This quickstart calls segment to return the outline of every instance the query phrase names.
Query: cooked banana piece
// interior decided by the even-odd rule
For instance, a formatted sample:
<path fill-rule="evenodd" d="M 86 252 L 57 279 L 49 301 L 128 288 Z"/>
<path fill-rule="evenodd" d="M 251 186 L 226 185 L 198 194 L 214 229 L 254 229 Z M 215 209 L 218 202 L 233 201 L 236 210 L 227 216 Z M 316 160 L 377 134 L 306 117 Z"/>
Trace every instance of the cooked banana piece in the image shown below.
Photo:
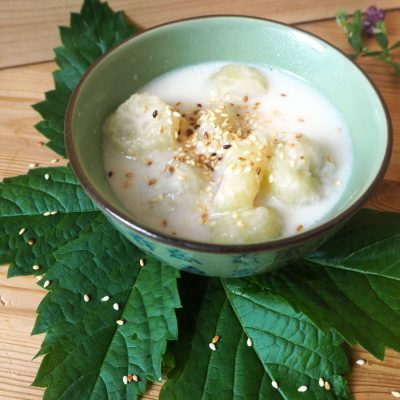
<path fill-rule="evenodd" d="M 216 243 L 235 244 L 240 244 L 260 242 L 278 238 L 281 234 L 281 219 L 278 213 L 273 208 L 267 207 L 256 207 L 218 214 L 214 214 L 210 218 L 212 241 Z"/>
<path fill-rule="evenodd" d="M 272 195 L 289 204 L 308 204 L 316 201 L 320 198 L 321 182 L 321 171 L 326 169 L 323 165 L 328 162 L 319 145 L 303 135 L 299 135 L 280 141 L 276 144 L 271 162 L 271 170 L 268 178 Z"/>
<path fill-rule="evenodd" d="M 211 76 L 209 85 L 210 89 L 210 99 L 218 99 L 225 102 L 242 103 L 247 101 L 246 97 L 262 95 L 266 92 L 267 86 L 267 81 L 265 76 L 255 68 L 244 66 L 237 64 L 227 64 Z"/>
<path fill-rule="evenodd" d="M 198 138 L 206 146 L 210 146 L 210 151 L 216 151 L 217 149 L 212 147 L 213 143 L 213 139 L 217 138 L 220 143 L 229 143 L 238 138 L 245 137 L 246 132 L 245 131 L 246 124 L 238 107 L 230 104 L 221 103 L 217 104 L 212 103 L 206 108 L 199 111 L 198 115 L 197 124 L 199 125 L 198 132 Z"/>
<path fill-rule="evenodd" d="M 175 112 L 164 102 L 157 96 L 144 93 L 138 93 L 133 95 L 119 107 L 107 120 L 105 126 L 105 133 L 117 147 L 122 152 L 127 155 L 134 156 L 144 150 L 150 150 L 166 148 L 175 144 L 175 137 L 179 129 L 180 119 L 179 113 Z"/>
<path fill-rule="evenodd" d="M 167 171 L 165 173 L 169 175 L 167 187 L 169 192 L 174 195 L 179 195 L 183 194 L 196 195 L 204 188 L 205 184 L 205 180 L 199 168 L 189 165 L 182 163 L 180 163 L 174 167 L 174 173 L 172 174 Z"/>
<path fill-rule="evenodd" d="M 264 176 L 268 161 L 267 157 L 269 150 L 268 146 L 252 142 L 248 140 L 241 140 L 243 141 L 233 142 L 231 147 L 224 156 L 222 167 L 223 167 L 221 181 L 215 195 L 212 206 L 214 210 L 220 212 L 238 210 L 236 209 L 252 207 L 254 204 L 254 200 L 258 193 Z"/>

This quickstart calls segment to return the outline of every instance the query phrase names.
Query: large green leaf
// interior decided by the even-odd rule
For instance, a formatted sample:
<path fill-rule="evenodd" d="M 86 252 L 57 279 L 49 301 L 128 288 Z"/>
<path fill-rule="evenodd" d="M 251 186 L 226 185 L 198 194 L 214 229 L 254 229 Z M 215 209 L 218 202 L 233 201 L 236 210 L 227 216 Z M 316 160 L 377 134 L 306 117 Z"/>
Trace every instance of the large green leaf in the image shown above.
<path fill-rule="evenodd" d="M 42 274 L 54 263 L 55 259 L 53 253 L 56 249 L 85 232 L 93 230 L 97 225 L 105 222 L 105 218 L 87 196 L 77 181 L 70 168 L 66 167 L 58 168 L 43 168 L 31 170 L 28 175 L 5 179 L 0 185 L 0 207 L 1 213 L 0 236 L 0 263 L 11 262 L 8 274 L 9 276 L 34 274 Z M 40 265 L 40 271 L 31 269 L 33 265 Z M 57 214 L 45 216 L 45 213 L 57 211 Z M 34 245 L 28 245 L 29 239 L 34 239 Z M 25 231 L 20 235 L 21 229 Z"/>
<path fill-rule="evenodd" d="M 363 209 L 358 212 L 339 232 L 335 237 L 330 240 L 316 251 L 305 258 L 309 260 L 322 265 L 354 271 L 357 271 L 364 274 L 372 274 L 400 280 L 400 213 L 386 212 L 380 212 L 367 209 Z"/>
<path fill-rule="evenodd" d="M 33 106 L 35 110 L 39 112 L 44 119 L 36 125 L 37 130 L 49 139 L 48 146 L 62 156 L 67 156 L 64 144 L 64 118 L 68 102 L 73 90 L 81 77 L 93 62 L 110 48 L 134 33 L 137 29 L 132 25 L 127 25 L 123 12 L 113 12 L 106 3 L 101 3 L 97 0 L 85 0 L 80 14 L 72 13 L 70 22 L 71 27 L 60 27 L 60 35 L 63 46 L 55 49 L 56 61 L 60 68 L 54 74 L 55 90 L 45 93 L 46 100 Z"/>
<path fill-rule="evenodd" d="M 93 231 L 83 235 L 59 249 L 56 254 L 58 260 L 43 280 L 50 281 L 49 292 L 39 307 L 34 334 L 48 332 L 39 354 L 45 356 L 35 381 L 34 386 L 47 387 L 44 399 L 137 399 L 145 390 L 147 380 L 161 380 L 161 359 L 165 351 L 167 340 L 177 338 L 177 328 L 174 308 L 180 306 L 176 285 L 177 271 L 149 258 L 142 269 L 139 265 L 139 260 L 144 254 L 118 234 L 107 221 Z M 140 381 L 124 384 L 122 378 L 130 373 L 139 376 Z M 102 301 L 103 296 L 110 296 L 110 301 Z M 126 322 L 121 326 L 117 324 L 117 319 Z M 84 294 L 89 295 L 89 302 L 84 301 Z M 113 304 L 118 304 L 119 309 L 114 309 Z"/>
<path fill-rule="evenodd" d="M 285 399 L 294 399 L 299 397 L 307 399 L 346 399 L 351 398 L 342 375 L 348 372 L 348 364 L 344 353 L 340 346 L 342 339 L 332 332 L 323 333 L 303 314 L 297 313 L 282 299 L 258 288 L 242 279 L 225 281 L 226 294 L 219 280 L 214 279 L 200 283 L 185 283 L 185 288 L 181 292 L 184 308 L 179 314 L 180 331 L 182 335 L 178 343 L 171 346 L 175 357 L 176 366 L 168 375 L 168 379 L 161 392 L 160 399 L 167 400 L 190 399 L 194 400 Z M 328 391 L 318 386 L 321 376 L 330 383 L 332 390 Z M 216 351 L 210 350 L 209 345 L 215 335 L 220 337 L 216 345 Z M 299 394 L 298 388 L 307 385 L 307 392 Z M 248 336 L 252 339 L 253 348 L 247 345 Z M 271 384 L 273 380 L 277 381 L 279 388 L 275 389 Z M 190 285 L 189 295 L 184 293 Z"/>
<path fill-rule="evenodd" d="M 285 269 L 278 273 L 249 279 L 259 285 L 260 290 L 266 290 L 282 296 L 297 310 L 303 312 L 318 326 L 324 330 L 334 328 L 350 344 L 358 343 L 378 358 L 383 359 L 386 345 L 400 352 L 400 282 L 396 279 L 391 279 L 373 274 L 366 274 L 322 266 L 311 262 L 299 262 L 289 268 Z"/>
<path fill-rule="evenodd" d="M 282 298 L 245 279 L 225 280 L 224 285 L 231 304 L 247 336 L 251 338 L 254 348 L 266 371 L 270 377 L 279 383 L 279 390 L 284 399 L 296 399 L 299 395 L 298 388 L 306 385 L 308 389 L 304 398 L 311 399 L 349 399 L 350 395 L 343 375 L 348 372 L 348 364 L 345 354 L 340 346 L 343 340 L 333 331 L 321 332 L 305 314 L 297 312 Z M 319 381 L 321 377 L 331 385 L 331 390 L 327 391 L 319 386 Z"/>

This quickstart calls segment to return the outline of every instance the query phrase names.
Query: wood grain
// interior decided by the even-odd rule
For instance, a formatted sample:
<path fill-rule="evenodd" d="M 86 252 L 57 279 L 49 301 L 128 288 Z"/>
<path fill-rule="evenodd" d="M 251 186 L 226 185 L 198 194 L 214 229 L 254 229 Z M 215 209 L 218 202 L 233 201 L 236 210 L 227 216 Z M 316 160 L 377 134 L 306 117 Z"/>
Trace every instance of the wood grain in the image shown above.
<path fill-rule="evenodd" d="M 108 0 L 114 10 L 125 10 L 128 16 L 144 28 L 150 27 L 169 21 L 198 15 L 221 14 L 238 14 L 251 15 L 269 18 L 291 23 L 329 18 L 339 9 L 346 9 L 351 12 L 358 8 L 365 9 L 371 4 L 370 0 L 327 0 L 316 2 L 312 0 L 293 1 L 269 0 L 252 0 L 248 1 L 236 0 L 199 0 L 190 2 L 183 0 Z M 57 26 L 68 24 L 70 11 L 79 11 L 82 0 L 15 0 L 0 0 L 0 68 L 44 61 L 53 59 L 51 49 L 59 44 Z M 381 0 L 377 2 L 380 7 L 388 9 L 400 6 L 399 0 Z"/>
<path fill-rule="evenodd" d="M 43 98 L 43 93 L 53 87 L 51 72 L 57 67 L 51 62 L 0 70 L 0 178 L 26 173 L 29 163 L 36 162 L 42 166 L 52 165 L 51 160 L 58 157 L 47 148 L 39 143 L 44 140 L 32 127 L 41 118 L 29 107 Z M 40 359 L 32 360 L 39 348 L 43 336 L 29 336 L 36 316 L 35 311 L 44 294 L 43 290 L 36 285 L 32 277 L 6 279 L 6 266 L 0 269 L 0 400 L 38 400 L 42 398 L 42 390 L 30 386 L 39 365 Z M 1 0 L 0 5 L 0 63 L 4 62 L 3 57 L 4 44 L 7 40 L 11 43 L 8 48 L 12 50 L 14 45 L 24 36 L 5 37 L 4 33 L 11 32 L 18 33 L 24 25 L 32 35 L 35 17 L 44 18 L 51 27 L 40 32 L 31 41 L 32 53 L 22 57 L 16 52 L 7 54 L 8 62 L 42 61 L 50 57 L 49 48 L 57 43 L 51 30 L 57 24 L 66 22 L 65 16 L 71 9 L 77 9 L 80 1 L 65 0 L 62 5 L 54 0 L 20 1 Z M 388 105 L 394 125 L 395 141 L 393 156 L 384 182 L 366 205 L 380 210 L 400 211 L 400 111 L 399 107 L 400 79 L 395 77 L 390 69 L 375 61 L 364 59 L 359 63 L 378 86 Z M 349 381 L 355 400 L 383 400 L 393 398 L 389 393 L 393 390 L 400 390 L 400 355 L 388 349 L 384 363 L 376 360 L 358 346 L 350 351 L 353 368 Z M 180 0 L 145 2 L 120 0 L 110 2 L 115 8 L 124 7 L 145 26 L 153 25 L 162 21 L 187 15 L 203 14 L 205 5 L 211 4 L 207 11 L 220 7 L 230 8 L 229 12 L 238 12 L 246 6 L 234 1 L 227 3 L 200 0 L 189 9 L 176 10 L 184 4 Z M 292 1 L 293 8 L 283 6 L 283 2 L 250 2 L 247 14 L 253 13 L 289 21 L 306 20 L 332 15 L 339 3 L 332 0 L 319 4 Z M 327 39 L 345 51 L 350 51 L 343 34 L 338 29 L 333 20 L 301 24 L 300 26 Z M 400 37 L 400 11 L 388 13 L 387 20 L 392 39 Z M 160 384 L 150 387 L 144 399 L 157 400 Z M 368 2 L 349 1 L 340 3 L 351 9 Z M 312 10 L 299 17 L 293 14 L 293 10 L 300 11 L 303 7 Z M 13 11 L 17 6 L 25 9 L 25 18 L 17 17 L 21 11 Z M 354 361 L 361 358 L 368 360 L 365 366 L 357 366 Z M 400 6 L 399 1 L 387 1 L 379 5 Z M 9 21 L 3 14 L 8 9 Z M 264 10 L 257 12 L 256 7 Z"/>

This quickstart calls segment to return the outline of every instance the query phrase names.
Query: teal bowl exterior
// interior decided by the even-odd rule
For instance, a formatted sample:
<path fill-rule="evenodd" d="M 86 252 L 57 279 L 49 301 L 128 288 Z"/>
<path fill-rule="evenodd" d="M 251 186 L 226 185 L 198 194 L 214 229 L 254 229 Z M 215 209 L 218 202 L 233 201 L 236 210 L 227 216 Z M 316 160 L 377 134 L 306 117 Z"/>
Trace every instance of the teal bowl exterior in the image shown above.
<path fill-rule="evenodd" d="M 112 49 L 97 61 L 85 74 L 75 90 L 68 106 L 65 130 L 66 145 L 71 164 L 78 178 L 89 195 L 115 226 L 131 241 L 146 252 L 179 269 L 203 275 L 223 277 L 236 277 L 262 273 L 281 267 L 315 249 L 331 235 L 361 206 L 383 177 L 391 154 L 392 132 L 387 110 L 377 90 L 361 70 L 341 52 L 321 39 L 295 28 L 271 21 L 249 17 L 225 16 L 210 16 L 174 22 L 154 28 L 131 38 Z M 190 241 L 166 235 L 137 223 L 119 201 L 111 189 L 104 170 L 102 154 L 102 128 L 105 118 L 140 87 L 159 76 L 177 68 L 209 61 L 239 62 L 246 64 L 255 64 L 282 69 L 304 80 L 327 97 L 343 116 L 349 128 L 353 144 L 353 163 L 351 176 L 340 201 L 315 227 L 297 235 L 269 242 L 244 245 L 220 245 Z"/>

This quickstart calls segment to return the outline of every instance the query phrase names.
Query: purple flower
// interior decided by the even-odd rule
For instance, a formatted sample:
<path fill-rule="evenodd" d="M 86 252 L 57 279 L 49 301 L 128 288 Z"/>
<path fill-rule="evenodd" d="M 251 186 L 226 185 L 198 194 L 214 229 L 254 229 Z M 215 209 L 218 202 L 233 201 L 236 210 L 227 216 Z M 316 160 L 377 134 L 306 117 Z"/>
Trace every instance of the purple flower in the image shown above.
<path fill-rule="evenodd" d="M 366 14 L 364 15 L 363 22 L 363 28 L 367 35 L 371 37 L 374 36 L 375 32 L 376 23 L 380 21 L 383 21 L 384 19 L 385 14 L 383 10 L 379 9 L 375 6 L 370 6 L 367 10 Z"/>

